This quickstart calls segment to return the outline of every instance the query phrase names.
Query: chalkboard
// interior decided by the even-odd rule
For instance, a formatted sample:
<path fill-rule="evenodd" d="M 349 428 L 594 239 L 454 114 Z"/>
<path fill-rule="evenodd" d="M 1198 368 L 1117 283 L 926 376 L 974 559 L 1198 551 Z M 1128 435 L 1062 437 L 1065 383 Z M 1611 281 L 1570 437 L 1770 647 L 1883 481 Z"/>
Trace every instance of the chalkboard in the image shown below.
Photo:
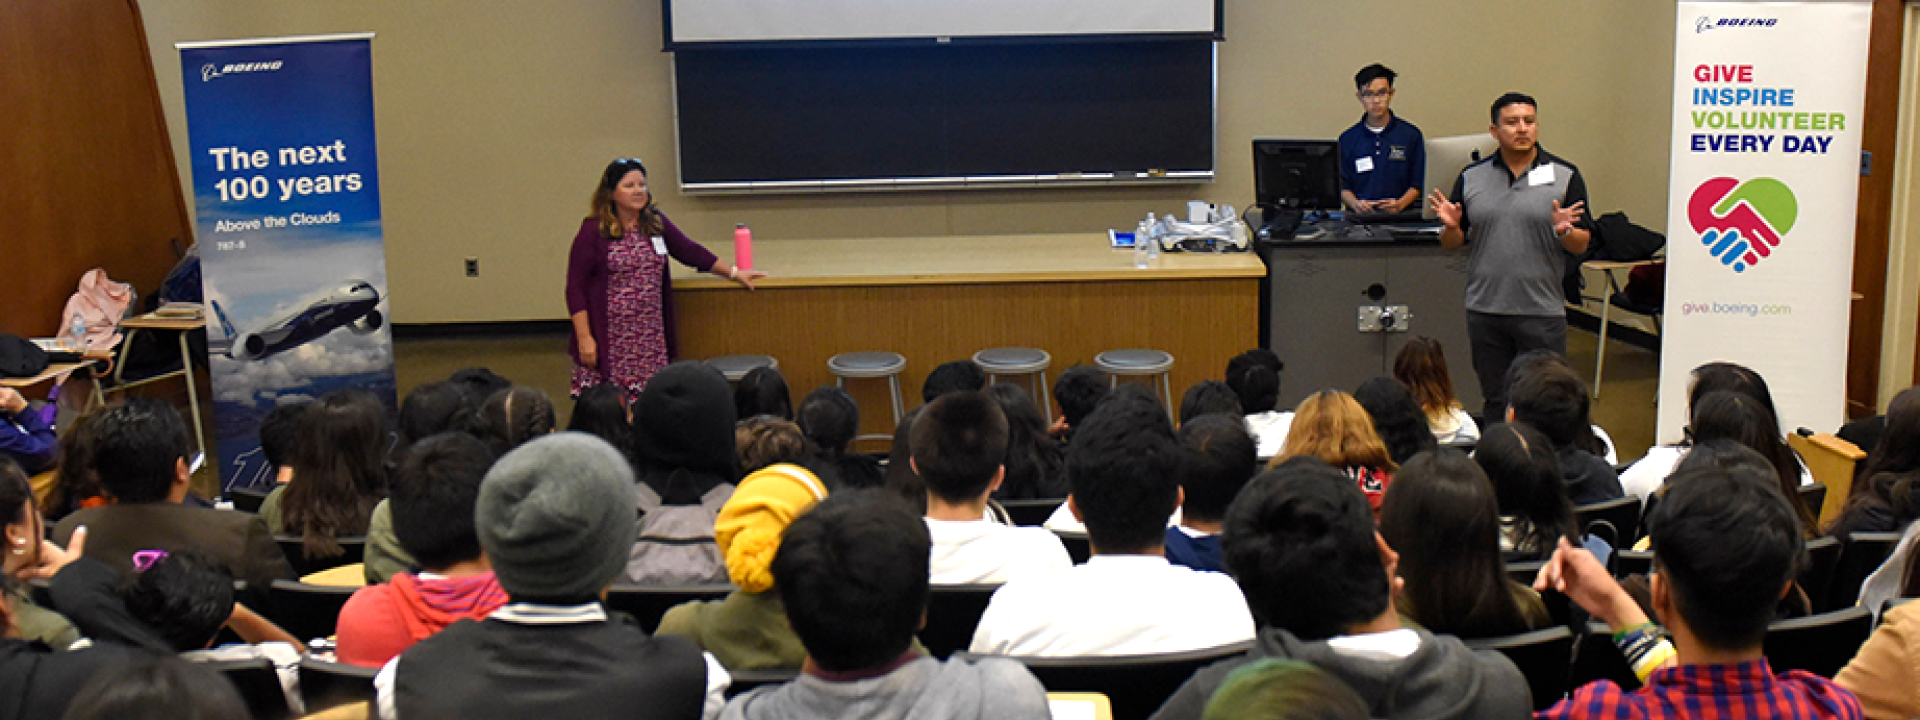
<path fill-rule="evenodd" d="M 1209 175 L 1214 167 L 1215 52 L 1210 39 L 1156 41 L 934 44 L 876 46 L 679 49 L 674 58 L 681 182 L 688 191 L 729 189 L 731 184 L 812 181 L 858 189 L 861 181 L 992 176 L 1045 176 L 1045 180 L 1085 180 L 1089 174 L 1114 173 L 1130 180 L 1144 170 Z"/>

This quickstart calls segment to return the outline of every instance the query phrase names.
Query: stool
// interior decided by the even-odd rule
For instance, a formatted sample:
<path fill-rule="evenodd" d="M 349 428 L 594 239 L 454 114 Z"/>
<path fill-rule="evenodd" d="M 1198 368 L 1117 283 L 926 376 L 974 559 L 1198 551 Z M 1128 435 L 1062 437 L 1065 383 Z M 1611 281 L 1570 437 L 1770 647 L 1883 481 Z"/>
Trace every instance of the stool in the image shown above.
<path fill-rule="evenodd" d="M 716 357 L 705 360 L 707 364 L 721 372 L 730 383 L 737 383 L 753 370 L 764 367 L 778 370 L 779 366 L 777 359 L 769 355 L 746 354 Z"/>
<path fill-rule="evenodd" d="M 836 386 L 843 388 L 846 379 L 885 378 L 889 386 L 894 424 L 897 428 L 904 414 L 904 408 L 898 376 L 906 367 L 906 359 L 902 355 L 892 352 L 853 352 L 837 354 L 828 360 L 828 370 L 836 376 Z M 856 435 L 855 440 L 879 439 L 891 441 L 892 433 Z"/>
<path fill-rule="evenodd" d="M 1608 332 L 1610 325 L 1610 310 L 1617 305 L 1616 299 L 1624 293 L 1613 271 L 1623 269 L 1630 271 L 1638 267 L 1665 263 L 1663 257 L 1638 261 L 1587 261 L 1582 263 L 1583 270 L 1598 270 L 1607 277 L 1608 288 L 1598 300 L 1602 303 L 1602 314 L 1600 319 L 1596 352 L 1596 369 L 1590 395 L 1592 399 L 1598 399 L 1602 382 Z M 1660 332 L 1659 308 L 1641 308 L 1650 311 L 1649 315 L 1655 324 L 1656 333 Z"/>
<path fill-rule="evenodd" d="M 974 354 L 972 360 L 987 375 L 989 385 L 1000 375 L 1030 374 L 1030 386 L 1035 387 L 1032 395 L 1039 400 L 1043 417 L 1051 417 L 1052 409 L 1047 374 L 1051 359 L 1049 354 L 1043 350 L 1029 348 L 1005 347 L 985 349 Z"/>
<path fill-rule="evenodd" d="M 1161 393 L 1170 417 L 1176 415 L 1172 401 L 1169 373 L 1174 364 L 1174 356 L 1163 351 L 1150 349 L 1123 349 L 1101 352 L 1094 357 L 1095 368 L 1110 375 L 1110 386 L 1117 387 L 1118 376 L 1147 376 L 1158 375 L 1160 379 Z"/>

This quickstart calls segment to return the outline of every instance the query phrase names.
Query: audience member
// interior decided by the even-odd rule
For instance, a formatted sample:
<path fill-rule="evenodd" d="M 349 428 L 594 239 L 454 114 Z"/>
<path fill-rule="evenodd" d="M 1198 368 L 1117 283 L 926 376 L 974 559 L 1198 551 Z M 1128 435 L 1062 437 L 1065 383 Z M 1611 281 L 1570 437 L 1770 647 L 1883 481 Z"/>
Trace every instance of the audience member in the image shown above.
<path fill-rule="evenodd" d="M 1256 438 L 1258 458 L 1270 458 L 1281 453 L 1294 414 L 1291 410 L 1279 408 L 1280 374 L 1285 366 L 1272 351 L 1265 348 L 1255 348 L 1232 358 L 1227 365 L 1225 382 L 1238 394 L 1249 432 Z"/>
<path fill-rule="evenodd" d="M 507 600 L 482 551 L 474 527 L 474 509 L 481 482 L 494 458 L 489 448 L 473 436 L 455 431 L 428 437 L 415 444 L 396 473 L 389 501 L 398 542 L 419 565 L 418 573 L 398 572 L 385 584 L 368 585 L 355 592 L 338 614 L 336 654 L 340 662 L 377 668 L 407 648 L 462 618 L 483 619 Z"/>
<path fill-rule="evenodd" d="M 1834 682 L 1857 696 L 1866 718 L 1874 720 L 1904 720 L 1920 716 L 1920 631 L 1915 628 L 1920 619 L 1920 603 L 1906 602 L 1880 615 L 1879 623 L 1853 659 L 1834 678 Z"/>
<path fill-rule="evenodd" d="M 1694 407 L 1689 427 L 1696 443 L 1721 438 L 1732 440 L 1758 453 L 1770 464 L 1783 496 L 1794 509 L 1804 531 L 1810 537 L 1818 537 L 1818 511 L 1805 506 L 1798 491 L 1802 483 L 1802 465 L 1796 452 L 1791 449 L 1780 435 L 1778 422 L 1770 411 L 1748 396 L 1733 392 L 1715 391 L 1702 397 Z"/>
<path fill-rule="evenodd" d="M 1396 556 L 1375 531 L 1368 500 L 1343 473 L 1314 458 L 1298 456 L 1254 478 L 1229 507 L 1222 536 L 1223 558 L 1260 624 L 1259 634 L 1247 654 L 1199 670 L 1153 715 L 1154 720 L 1202 718 L 1204 706 L 1234 669 L 1267 658 L 1302 660 L 1348 684 L 1366 705 L 1367 717 L 1391 720 L 1524 717 L 1531 705 L 1527 682 L 1512 662 L 1493 650 L 1470 650 L 1457 638 L 1402 625 L 1393 603 Z"/>
<path fill-rule="evenodd" d="M 0 458 L 9 458 L 19 464 L 30 474 L 37 474 L 53 468 L 56 464 L 58 443 L 55 428 L 33 408 L 15 388 L 0 386 Z"/>
<path fill-rule="evenodd" d="M 1474 418 L 1463 409 L 1453 388 L 1443 348 L 1439 340 L 1425 336 L 1417 336 L 1404 345 L 1396 356 L 1392 371 L 1393 377 L 1407 386 L 1418 403 L 1437 442 L 1448 445 L 1473 445 L 1480 439 L 1479 427 Z"/>
<path fill-rule="evenodd" d="M 837 386 L 822 386 L 809 393 L 802 401 L 797 417 L 799 427 L 816 452 L 812 464 L 822 470 L 821 479 L 835 490 L 845 487 L 878 487 L 884 483 L 883 472 L 876 460 L 863 454 L 850 452 L 850 447 L 858 433 L 860 421 L 858 405 L 847 392 Z"/>
<path fill-rule="evenodd" d="M 1228 577 L 1173 565 L 1163 557 L 1166 520 L 1183 499 L 1178 480 L 1183 455 L 1162 405 L 1143 387 L 1132 385 L 1115 392 L 1079 427 L 1067 457 L 1070 512 L 1087 526 L 1093 557 L 1082 565 L 1050 573 L 1025 575 L 1006 582 L 993 596 L 981 618 L 970 647 L 974 652 L 1055 657 L 1144 654 L 1211 648 L 1248 640 L 1254 627 L 1241 595 Z"/>
<path fill-rule="evenodd" d="M 215 671 L 178 658 L 155 656 L 135 661 L 110 673 L 101 673 L 79 690 L 61 720 L 250 720 L 248 709 L 231 683 Z"/>
<path fill-rule="evenodd" d="M 1850 692 L 1826 679 L 1798 669 L 1775 675 L 1763 654 L 1762 645 L 1777 602 L 1788 593 L 1805 560 L 1803 532 L 1771 473 L 1751 465 L 1730 468 L 1691 463 L 1676 471 L 1648 521 L 1654 556 L 1651 601 L 1665 628 L 1657 627 L 1593 555 L 1563 541 L 1536 581 L 1536 589 L 1558 589 L 1614 631 L 1615 641 L 1645 684 L 1631 693 L 1607 679 L 1586 684 L 1538 718 L 1618 717 L 1735 718 L 1861 718 L 1861 704 Z"/>
<path fill-rule="evenodd" d="M 256 484 L 253 489 L 276 489 L 291 481 L 294 474 L 292 461 L 295 449 L 301 442 L 300 423 L 312 403 L 309 399 L 277 405 L 261 420 L 259 427 L 260 451 L 273 473 L 273 479 L 269 487 L 263 488 Z"/>
<path fill-rule="evenodd" d="M 1500 515 L 1504 518 L 1501 543 L 1503 549 L 1529 559 L 1543 559 L 1552 554 L 1560 537 L 1579 539 L 1582 535 L 1560 475 L 1558 459 L 1549 440 L 1537 430 L 1523 423 L 1501 423 L 1488 427 L 1473 456 L 1493 485 Z"/>
<path fill-rule="evenodd" d="M 1053 398 L 1060 406 L 1062 414 L 1050 427 L 1049 432 L 1065 443 L 1070 443 L 1075 428 L 1110 394 L 1112 386 L 1110 378 L 1093 366 L 1077 365 L 1063 372 L 1056 381 L 1053 390 Z"/>
<path fill-rule="evenodd" d="M 722 509 L 715 524 L 716 539 L 725 559 L 727 576 L 736 588 L 720 601 L 693 601 L 670 608 L 662 618 L 656 634 L 685 636 L 715 657 L 726 669 L 741 670 L 800 667 L 806 652 L 789 621 L 769 566 L 782 548 L 782 535 L 792 522 L 828 495 L 826 484 L 804 468 L 789 464 L 775 464 L 745 477 Z"/>
<path fill-rule="evenodd" d="M 105 490 L 117 500 L 115 504 L 82 510 L 66 517 L 54 528 L 54 541 L 68 544 L 78 528 L 85 526 L 91 533 L 84 547 L 84 555 L 103 561 L 123 576 L 131 575 L 136 551 L 200 549 L 220 561 L 235 577 L 247 582 L 247 604 L 263 607 L 267 589 L 275 579 L 293 579 L 291 567 L 263 521 L 252 515 L 181 504 L 188 494 L 189 476 L 187 460 L 190 444 L 185 424 L 173 406 L 146 399 L 135 399 L 122 406 L 107 409 L 96 417 L 93 465 Z"/>
<path fill-rule="evenodd" d="M 453 431 L 474 433 L 478 422 L 478 403 L 467 387 L 450 381 L 424 383 L 410 391 L 400 405 L 398 419 L 398 452 L 402 453 L 419 441 L 442 432 Z"/>
<path fill-rule="evenodd" d="M 610 619 L 598 600 L 625 567 L 636 532 L 633 474 L 617 450 L 595 436 L 570 432 L 537 437 L 500 458 L 485 475 L 475 507 L 475 529 L 485 554 L 510 602 L 480 622 L 457 622 L 413 646 L 384 666 L 375 680 L 377 717 L 389 719 L 643 716 L 690 719 L 713 715 L 730 680 L 725 670 L 683 638 L 650 637 L 629 620 Z M 720 392 L 722 415 L 731 415 L 731 403 Z M 650 409 L 642 398 L 641 417 Z M 647 389 L 663 378 L 656 374 Z"/>
<path fill-rule="evenodd" d="M 543 390 L 529 386 L 514 385 L 488 396 L 481 407 L 476 426 L 478 436 L 497 454 L 503 454 L 528 441 L 553 432 L 556 428 L 555 412 L 551 401 Z"/>
<path fill-rule="evenodd" d="M 26 593 L 16 587 L 15 572 L 0 574 L 0 685 L 6 688 L 6 702 L 0 702 L 0 720 L 41 720 L 61 717 L 94 677 L 118 678 L 120 669 L 148 657 L 146 653 L 112 643 L 98 643 L 59 651 L 19 634 L 16 598 Z M 63 566 L 69 553 L 46 541 L 39 541 L 38 566 L 23 569 L 23 574 L 46 578 L 43 568 Z M 72 556 L 78 556 L 83 551 L 84 537 L 82 532 L 80 542 L 74 542 Z"/>
<path fill-rule="evenodd" d="M 1509 389 L 1506 419 L 1510 422 L 1523 422 L 1540 431 L 1553 445 L 1570 501 L 1577 505 L 1591 504 L 1622 497 L 1623 493 L 1617 475 L 1610 464 L 1581 445 L 1584 438 L 1590 435 L 1588 419 L 1589 398 L 1585 384 L 1572 371 L 1553 365 L 1545 365 L 1519 375 Z"/>
<path fill-rule="evenodd" d="M 1562 354 L 1547 349 L 1538 349 L 1525 352 L 1516 357 L 1503 380 L 1510 389 L 1522 375 L 1544 368 L 1557 369 L 1578 378 L 1579 374 Z M 1592 423 L 1587 410 L 1581 410 L 1578 423 L 1588 428 L 1586 433 L 1572 432 L 1574 445 L 1601 458 L 1611 467 L 1619 464 L 1618 456 L 1609 434 L 1597 424 Z M 1502 414 L 1483 417 L 1484 424 L 1502 422 L 1508 416 L 1503 409 Z"/>
<path fill-rule="evenodd" d="M 44 527 L 27 477 L 17 464 L 0 456 L 0 522 L 4 527 L 4 552 L 0 554 L 0 576 L 17 577 L 42 565 Z M 81 639 L 80 634 L 66 618 L 51 610 L 37 606 L 22 586 L 10 587 L 6 601 L 12 606 L 11 618 L 21 638 L 31 641 L 39 641 L 54 649 L 65 650 Z"/>
<path fill-rule="evenodd" d="M 745 419 L 763 415 L 789 421 L 796 420 L 789 390 L 783 375 L 774 367 L 758 367 L 747 372 L 741 379 L 734 390 L 734 401 L 737 418 Z"/>
<path fill-rule="evenodd" d="M 456 371 L 449 376 L 448 381 L 465 389 L 467 397 L 477 418 L 486 402 L 500 391 L 510 389 L 513 385 L 511 381 L 483 367 L 471 367 Z"/>
<path fill-rule="evenodd" d="M 68 422 L 60 439 L 60 460 L 55 481 L 42 510 L 49 521 L 57 521 L 78 510 L 106 505 L 110 502 L 93 466 L 95 420 L 100 411 L 76 416 Z"/>
<path fill-rule="evenodd" d="M 1438 444 L 1420 408 L 1407 388 L 1391 377 L 1379 376 L 1362 383 L 1355 391 L 1354 398 L 1368 414 L 1395 464 L 1403 464 L 1414 455 L 1437 448 Z"/>
<path fill-rule="evenodd" d="M 985 519 L 989 496 L 1005 479 L 1009 426 L 999 404 L 982 392 L 956 392 L 942 396 L 924 409 L 914 425 L 911 462 L 928 489 L 925 521 L 932 540 L 931 577 L 934 584 L 1001 583 L 1020 576 L 1063 570 L 1073 565 L 1061 541 L 1045 528 L 1007 526 Z"/>
<path fill-rule="evenodd" d="M 922 391 L 923 404 L 930 404 L 939 397 L 951 392 L 966 391 L 979 391 L 985 388 L 987 381 L 984 371 L 970 360 L 958 360 L 944 363 L 934 368 L 923 382 Z"/>
<path fill-rule="evenodd" d="M 633 445 L 630 409 L 626 392 L 615 384 L 603 383 L 584 389 L 575 400 L 574 407 L 567 426 L 567 430 L 590 433 L 606 440 L 626 457 L 633 458 Z"/>
<path fill-rule="evenodd" d="M 1537 592 L 1508 578 L 1501 552 L 1499 516 L 1495 490 L 1483 471 L 1466 454 L 1451 447 L 1417 455 L 1402 466 L 1380 509 L 1379 531 L 1390 547 L 1399 548 L 1398 572 L 1405 585 L 1395 604 L 1400 612 L 1430 631 L 1466 638 L 1494 637 L 1521 633 L 1547 626 L 1553 622 Z"/>
<path fill-rule="evenodd" d="M 272 532 L 303 537 L 303 554 L 309 558 L 333 557 L 343 552 L 336 538 L 366 535 L 374 506 L 384 497 L 386 491 L 385 462 L 391 438 L 385 426 L 386 411 L 376 396 L 366 390 L 350 389 L 329 392 L 300 415 L 298 440 L 291 458 L 294 478 L 268 495 L 257 513 Z"/>
<path fill-rule="evenodd" d="M 989 384 L 986 391 L 998 405 L 1007 421 L 1008 431 L 1004 480 L 992 496 L 998 500 L 1064 498 L 1069 491 L 1065 477 L 1064 454 L 1059 445 L 1047 434 L 1048 422 L 1029 393 L 1017 385 L 1008 383 Z"/>
<path fill-rule="evenodd" d="M 735 421 L 728 383 L 718 371 L 699 361 L 681 361 L 667 366 L 649 379 L 634 408 L 639 465 L 638 507 L 641 512 L 641 531 L 634 542 L 625 577 L 634 583 L 679 584 L 722 582 L 728 575 L 714 537 L 714 521 L 740 478 L 734 440 Z"/>
<path fill-rule="evenodd" d="M 891 446 L 886 470 L 885 485 L 886 490 L 905 502 L 909 508 L 924 516 L 927 494 L 925 485 L 911 467 L 911 428 L 926 405 L 922 405 L 907 412 L 896 426 Z"/>
<path fill-rule="evenodd" d="M 789 526 L 771 569 L 793 629 L 807 649 L 800 677 L 786 684 L 756 688 L 730 700 L 721 717 L 733 720 L 792 720 L 854 718 L 935 718 L 951 720 L 1046 720 L 1050 715 L 1044 687 L 1019 663 L 1000 658 L 936 660 L 914 646 L 914 635 L 924 620 L 929 594 L 929 536 L 925 527 L 891 498 L 867 490 L 832 496 Z"/>
<path fill-rule="evenodd" d="M 1369 718 L 1366 703 L 1345 683 L 1312 665 L 1296 660 L 1268 658 L 1243 665 L 1230 673 L 1208 701 L 1200 720 L 1365 720 Z"/>
<path fill-rule="evenodd" d="M 735 428 L 735 446 L 743 474 L 749 475 L 763 468 L 779 463 L 802 463 L 810 456 L 807 441 L 796 423 L 769 415 L 757 415 L 738 419 Z"/>
<path fill-rule="evenodd" d="M 1197 570 L 1223 572 L 1218 536 L 1228 505 L 1258 470 L 1254 440 L 1237 416 L 1226 414 L 1201 415 L 1179 428 L 1179 439 L 1183 453 L 1180 477 L 1184 497 L 1180 523 L 1165 531 L 1165 553 L 1169 562 Z"/>
<path fill-rule="evenodd" d="M 1202 380 L 1189 387 L 1183 396 L 1179 409 L 1178 418 L 1181 425 L 1196 417 L 1209 414 L 1226 414 L 1236 417 L 1245 417 L 1238 394 L 1224 382 L 1215 380 Z"/>
<path fill-rule="evenodd" d="M 1886 424 L 1877 446 L 1873 448 L 1865 462 L 1866 470 L 1854 484 L 1845 511 L 1829 529 L 1829 533 L 1845 539 L 1845 533 L 1857 531 L 1904 531 L 1920 513 L 1920 488 L 1914 487 L 1920 479 L 1920 386 L 1901 391 L 1889 404 Z"/>
<path fill-rule="evenodd" d="M 1693 371 L 1688 394 L 1689 427 L 1682 429 L 1686 436 L 1679 445 L 1650 447 L 1644 456 L 1620 473 L 1622 487 L 1627 494 L 1645 498 L 1657 491 L 1665 477 L 1671 474 L 1689 448 L 1700 441 L 1693 419 L 1697 409 L 1708 395 L 1726 391 L 1751 400 L 1742 407 L 1762 410 L 1772 420 L 1774 443 L 1785 446 L 1785 441 L 1780 432 L 1778 414 L 1764 379 L 1750 369 L 1732 363 L 1714 362 L 1701 365 Z M 1794 454 L 1792 463 L 1782 465 L 1798 470 L 1797 484 L 1811 484 L 1814 479 Z M 1776 454 L 1773 449 L 1757 442 L 1749 445 L 1771 460 Z M 1725 438 L 1736 434 L 1723 434 Z"/>
<path fill-rule="evenodd" d="M 1397 466 L 1373 425 L 1371 417 L 1350 394 L 1334 390 L 1323 390 L 1307 397 L 1297 409 L 1282 452 L 1269 462 L 1268 468 L 1276 468 L 1292 457 L 1305 456 L 1315 457 L 1347 474 L 1365 494 L 1371 507 L 1377 510 Z"/>

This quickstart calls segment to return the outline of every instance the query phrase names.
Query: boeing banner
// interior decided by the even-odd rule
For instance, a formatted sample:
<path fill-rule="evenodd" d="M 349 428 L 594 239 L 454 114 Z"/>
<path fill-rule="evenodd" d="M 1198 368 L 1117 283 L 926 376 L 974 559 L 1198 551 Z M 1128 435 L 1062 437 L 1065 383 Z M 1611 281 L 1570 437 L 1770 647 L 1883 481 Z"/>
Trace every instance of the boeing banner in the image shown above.
<path fill-rule="evenodd" d="M 1657 440 L 1662 443 L 1678 442 L 1687 423 L 1690 373 L 1705 362 L 1726 361 L 1750 367 L 1767 380 L 1784 430 L 1802 426 L 1830 432 L 1843 422 L 1855 222 L 1871 1 L 1823 2 L 1680 2 L 1677 7 L 1665 312 L 1659 391 Z"/>
<path fill-rule="evenodd" d="M 198 239 L 209 325 L 210 370 L 222 488 L 271 486 L 275 473 L 260 451 L 259 422 L 276 407 L 310 402 L 335 389 L 360 388 L 374 392 L 391 411 L 395 404 L 393 352 L 389 329 L 371 74 L 370 34 L 180 43 Z"/>

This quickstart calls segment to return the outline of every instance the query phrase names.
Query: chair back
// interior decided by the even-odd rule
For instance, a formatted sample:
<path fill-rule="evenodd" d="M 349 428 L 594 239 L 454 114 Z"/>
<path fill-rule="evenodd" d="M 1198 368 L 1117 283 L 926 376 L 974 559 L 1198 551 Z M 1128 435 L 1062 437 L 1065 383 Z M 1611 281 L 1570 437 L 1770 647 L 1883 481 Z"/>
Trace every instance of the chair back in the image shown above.
<path fill-rule="evenodd" d="M 1002 500 L 998 501 L 1014 525 L 1033 527 L 1041 526 L 1064 501 L 1064 498 L 1050 498 L 1048 499 L 1034 499 Z"/>
<path fill-rule="evenodd" d="M 335 556 L 308 558 L 305 553 L 303 537 L 295 535 L 277 534 L 275 539 L 295 573 L 296 577 L 303 577 L 312 573 L 346 565 L 363 562 L 366 541 L 365 537 L 341 537 L 335 539 L 344 552 Z"/>
<path fill-rule="evenodd" d="M 1630 547 L 1639 538 L 1641 505 L 1640 499 L 1634 496 L 1626 496 L 1620 498 L 1576 507 L 1574 511 L 1578 525 L 1584 533 L 1593 533 L 1592 525 L 1597 521 L 1604 521 L 1611 525 L 1616 535 L 1609 543 L 1616 548 Z"/>
<path fill-rule="evenodd" d="M 1597 680 L 1611 680 L 1627 691 L 1637 689 L 1641 684 L 1625 658 L 1612 641 L 1612 632 L 1604 623 L 1590 622 L 1577 640 L 1568 681 L 1568 688 L 1576 688 Z"/>
<path fill-rule="evenodd" d="M 318 660 L 309 657 L 303 660 L 299 670 L 301 691 L 308 713 L 315 713 L 335 707 L 360 702 L 374 703 L 376 699 L 374 679 L 380 668 L 368 667 Z"/>
<path fill-rule="evenodd" d="M 925 624 L 918 634 L 919 639 L 933 657 L 944 659 L 954 652 L 968 648 L 980 618 L 998 584 L 969 584 L 965 585 L 932 585 L 930 593 Z"/>
<path fill-rule="evenodd" d="M 1815 600 L 1814 612 L 1825 612 L 1856 604 L 1863 582 L 1888 559 L 1902 536 L 1901 532 L 1852 532 L 1843 545 L 1829 586 L 1822 593 L 1823 600 Z"/>
<path fill-rule="evenodd" d="M 1824 536 L 1807 541 L 1806 546 L 1808 565 L 1800 574 L 1796 581 L 1806 593 L 1813 612 L 1819 612 L 1826 595 L 1826 590 L 1831 586 L 1838 567 L 1842 546 L 1836 538 L 1829 536 Z"/>
<path fill-rule="evenodd" d="M 249 717 L 255 720 L 285 720 L 292 716 L 292 710 L 287 701 L 287 696 L 274 667 L 270 661 L 264 658 L 207 662 L 204 666 L 219 673 L 231 683 L 248 709 Z"/>
<path fill-rule="evenodd" d="M 1085 532 L 1064 532 L 1056 531 L 1055 533 L 1061 541 L 1073 563 L 1077 565 L 1085 562 L 1091 557 L 1090 538 Z"/>
<path fill-rule="evenodd" d="M 725 692 L 728 698 L 764 685 L 776 685 L 792 681 L 798 676 L 799 671 L 796 667 L 779 669 L 729 670 L 731 684 Z"/>
<path fill-rule="evenodd" d="M 1806 484 L 1799 487 L 1797 493 L 1799 501 L 1817 518 L 1823 510 L 1825 498 L 1828 494 L 1828 487 L 1820 483 L 1816 482 L 1811 484 Z"/>
<path fill-rule="evenodd" d="M 227 491 L 227 497 L 233 504 L 234 509 L 249 513 L 257 514 L 269 492 L 261 490 L 248 488 L 235 488 Z"/>
<path fill-rule="evenodd" d="M 1827 490 L 1822 507 L 1814 509 L 1823 528 L 1838 518 L 1850 496 L 1855 465 L 1866 458 L 1866 453 L 1852 443 L 1830 433 L 1814 433 L 1804 428 L 1787 435 L 1788 445 L 1800 456 L 1816 483 L 1825 486 Z"/>
<path fill-rule="evenodd" d="M 1872 631 L 1873 615 L 1867 608 L 1850 607 L 1831 612 L 1775 622 L 1769 626 L 1764 643 L 1764 652 L 1775 673 L 1791 670 L 1804 670 L 1830 679 L 1855 656 Z"/>
<path fill-rule="evenodd" d="M 1227 658 L 1243 654 L 1251 645 L 1250 641 L 1220 647 L 1175 653 L 1104 657 L 1046 658 L 1023 657 L 1011 658 L 1025 664 L 1049 692 L 1079 691 L 1104 693 L 1111 700 L 1114 720 L 1144 720 L 1156 711 L 1172 693 L 1198 669 Z M 961 653 L 954 656 L 971 659 L 991 656 Z"/>
<path fill-rule="evenodd" d="M 667 610 L 677 605 L 696 600 L 717 600 L 725 597 L 737 588 L 730 584 L 713 584 L 670 586 L 617 585 L 609 589 L 604 602 L 608 609 L 626 613 L 634 617 L 645 632 L 654 633 Z"/>
<path fill-rule="evenodd" d="M 313 585 L 289 580 L 274 580 L 269 590 L 269 606 L 265 615 L 287 632 L 303 642 L 334 635 L 340 611 L 355 591 L 357 587 Z"/>
<path fill-rule="evenodd" d="M 1569 689 L 1570 660 L 1574 646 L 1574 636 L 1566 626 L 1556 626 L 1530 632 L 1499 637 L 1463 640 L 1470 647 L 1476 649 L 1495 649 L 1512 661 L 1527 679 L 1536 711 L 1546 709 L 1566 695 Z"/>
<path fill-rule="evenodd" d="M 1505 563 L 1506 571 L 1510 579 L 1518 583 L 1531 587 L 1541 568 L 1546 564 L 1545 560 L 1534 559 L 1536 560 L 1514 561 Z"/>

